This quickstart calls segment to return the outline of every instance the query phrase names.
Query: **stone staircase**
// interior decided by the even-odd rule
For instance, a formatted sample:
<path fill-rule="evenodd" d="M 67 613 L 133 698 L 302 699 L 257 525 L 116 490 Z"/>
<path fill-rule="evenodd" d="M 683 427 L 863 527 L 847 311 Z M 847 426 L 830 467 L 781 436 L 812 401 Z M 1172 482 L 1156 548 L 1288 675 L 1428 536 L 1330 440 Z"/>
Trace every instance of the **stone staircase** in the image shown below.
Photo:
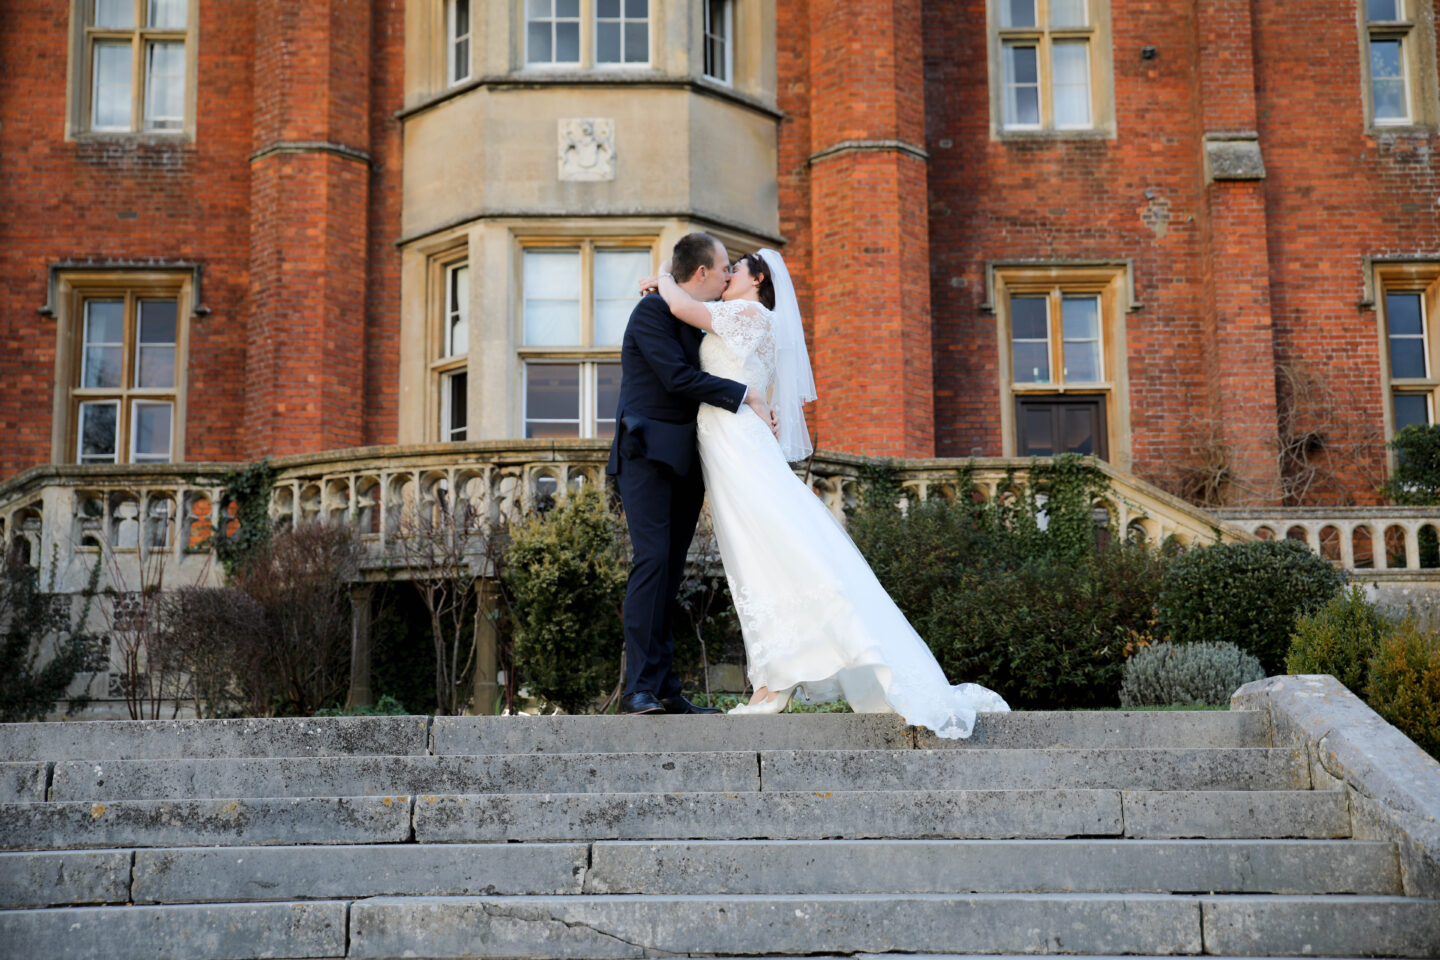
<path fill-rule="evenodd" d="M 665 956 L 1011 955 L 1440 956 L 1440 901 L 1406 895 L 1395 842 L 1353 839 L 1351 801 L 1345 789 L 1313 789 L 1306 747 L 1276 746 L 1267 713 L 1235 712 L 1071 712 L 983 715 L 970 741 L 936 741 L 888 716 L 387 718 L 22 724 L 0 726 L 0 958 L 619 958 Z"/>

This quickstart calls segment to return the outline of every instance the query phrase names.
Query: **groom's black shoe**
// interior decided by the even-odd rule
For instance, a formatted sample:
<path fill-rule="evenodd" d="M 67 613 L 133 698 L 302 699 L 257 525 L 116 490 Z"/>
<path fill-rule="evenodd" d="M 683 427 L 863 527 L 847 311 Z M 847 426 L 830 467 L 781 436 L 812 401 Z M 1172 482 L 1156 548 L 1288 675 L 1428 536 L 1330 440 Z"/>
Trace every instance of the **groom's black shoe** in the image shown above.
<path fill-rule="evenodd" d="M 717 714 L 721 712 L 718 708 L 702 707 L 691 702 L 682 694 L 677 694 L 673 696 L 664 698 L 659 701 L 666 713 L 671 714 Z"/>
<path fill-rule="evenodd" d="M 665 703 L 651 693 L 641 691 L 623 697 L 620 703 L 620 712 L 627 715 L 658 714 L 669 712 Z"/>

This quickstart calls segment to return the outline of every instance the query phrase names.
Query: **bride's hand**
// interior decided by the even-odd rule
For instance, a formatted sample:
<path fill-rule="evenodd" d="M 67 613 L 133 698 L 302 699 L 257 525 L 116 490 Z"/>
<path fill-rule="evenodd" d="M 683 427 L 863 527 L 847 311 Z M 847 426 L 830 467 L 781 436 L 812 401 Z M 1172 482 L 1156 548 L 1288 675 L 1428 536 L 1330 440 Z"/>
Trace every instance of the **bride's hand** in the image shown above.
<path fill-rule="evenodd" d="M 644 296 L 649 294 L 658 292 L 658 276 L 649 276 L 641 279 L 639 284 L 640 294 Z"/>

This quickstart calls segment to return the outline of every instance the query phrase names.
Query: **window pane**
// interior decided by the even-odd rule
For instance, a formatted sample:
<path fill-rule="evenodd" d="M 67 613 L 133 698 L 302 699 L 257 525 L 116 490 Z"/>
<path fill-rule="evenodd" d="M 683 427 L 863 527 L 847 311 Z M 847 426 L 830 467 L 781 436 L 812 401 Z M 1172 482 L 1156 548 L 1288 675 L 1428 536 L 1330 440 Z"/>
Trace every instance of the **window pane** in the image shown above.
<path fill-rule="evenodd" d="M 1036 25 L 1035 0 L 1001 0 L 1002 27 L 1024 27 Z"/>
<path fill-rule="evenodd" d="M 149 0 L 148 9 L 148 22 L 151 27 L 162 29 L 184 29 L 186 25 L 186 0 Z"/>
<path fill-rule="evenodd" d="M 92 96 L 92 127 L 101 130 L 128 130 L 130 126 L 131 98 L 131 44 L 103 42 L 95 44 L 94 53 Z"/>
<path fill-rule="evenodd" d="M 175 301 L 165 300 L 147 300 L 140 303 L 139 339 L 142 344 L 175 344 L 177 340 L 177 305 Z"/>
<path fill-rule="evenodd" d="M 1405 293 L 1386 293 L 1386 311 L 1389 334 L 1393 336 L 1419 336 L 1423 334 L 1421 303 L 1421 294 L 1407 292 Z"/>
<path fill-rule="evenodd" d="M 580 251 L 527 251 L 524 255 L 523 275 L 524 317 L 524 343 L 528 345 L 559 346 L 580 345 Z"/>
<path fill-rule="evenodd" d="M 89 301 L 86 305 L 86 318 L 83 349 L 81 386 L 89 388 L 109 388 L 120 387 L 122 382 L 124 314 L 124 303 L 120 301 Z"/>
<path fill-rule="evenodd" d="M 1408 117 L 1405 93 L 1401 44 L 1400 40 L 1372 40 L 1370 44 L 1374 115 L 1376 121 L 1403 120 Z"/>
<path fill-rule="evenodd" d="M 1391 376 L 1395 378 L 1423 378 L 1427 376 L 1422 337 L 1390 337 Z"/>
<path fill-rule="evenodd" d="M 579 59 L 579 24 L 572 22 L 564 22 L 556 24 L 556 63 L 577 63 Z"/>
<path fill-rule="evenodd" d="M 469 20 L 469 0 L 454 0 L 454 37 L 459 38 L 468 36 L 470 31 Z"/>
<path fill-rule="evenodd" d="M 648 0 L 624 0 L 624 10 L 626 18 L 631 19 L 642 19 L 648 17 Z"/>
<path fill-rule="evenodd" d="M 184 110 L 185 59 L 183 43 L 151 43 L 148 48 L 145 121 L 147 129 L 178 129 L 183 126 Z"/>
<path fill-rule="evenodd" d="M 1038 126 L 1040 118 L 1036 47 L 1007 46 L 1004 51 L 1004 125 L 1009 126 Z"/>
<path fill-rule="evenodd" d="M 1050 21 L 1049 26 L 1053 28 L 1074 27 L 1082 27 L 1086 25 L 1086 0 L 1050 0 Z"/>
<path fill-rule="evenodd" d="M 1011 297 L 1012 336 L 1016 339 L 1048 339 L 1048 320 L 1047 297 Z"/>
<path fill-rule="evenodd" d="M 80 463 L 116 462 L 116 440 L 118 405 L 114 401 L 80 404 Z"/>
<path fill-rule="evenodd" d="M 446 356 L 458 356 L 468 352 L 468 314 L 469 310 L 468 265 L 450 268 L 446 310 L 447 314 Z"/>
<path fill-rule="evenodd" d="M 124 335 L 124 301 L 107 301 L 91 300 L 86 303 L 86 318 L 85 339 L 86 345 L 119 345 L 123 343 Z"/>
<path fill-rule="evenodd" d="M 1057 42 L 1052 46 L 1055 124 L 1059 127 L 1088 127 L 1090 123 L 1090 102 L 1088 48 L 1087 42 Z"/>
<path fill-rule="evenodd" d="M 1050 383 L 1048 352 L 1048 346 L 1045 342 L 1017 341 L 1014 346 L 1015 383 Z"/>
<path fill-rule="evenodd" d="M 139 344 L 136 353 L 136 369 L 135 386 L 145 388 L 166 388 L 175 386 L 176 366 L 176 305 L 174 301 L 142 301 L 140 305 Z"/>
<path fill-rule="evenodd" d="M 1368 0 L 1368 19 L 1373 22 L 1378 21 L 1396 21 L 1400 19 L 1399 0 Z"/>
<path fill-rule="evenodd" d="M 1094 297 L 1074 298 L 1063 298 L 1062 319 L 1064 342 L 1064 375 L 1066 380 L 1078 382 L 1096 382 L 1102 380 L 1098 302 Z"/>
<path fill-rule="evenodd" d="M 132 423 L 134 462 L 169 462 L 171 454 L 171 404 L 137 403 L 132 408 Z"/>
<path fill-rule="evenodd" d="M 1403 394 L 1397 393 L 1393 395 L 1394 405 L 1394 430 L 1398 432 L 1405 427 L 1414 424 L 1427 425 L 1430 421 L 1428 396 L 1423 394 Z"/>
<path fill-rule="evenodd" d="M 94 22 L 96 26 L 110 28 L 133 28 L 134 0 L 95 0 L 95 15 Z"/>
<path fill-rule="evenodd" d="M 618 408 L 621 380 L 621 366 L 617 363 L 603 363 L 595 365 L 596 377 L 596 436 L 602 438 L 612 438 L 614 433 L 615 415 Z"/>
<path fill-rule="evenodd" d="M 602 21 L 597 23 L 596 30 L 597 43 L 596 56 L 597 62 L 604 63 L 615 63 L 621 61 L 621 30 L 619 21 Z"/>
<path fill-rule="evenodd" d="M 579 366 L 575 364 L 535 364 L 526 365 L 526 438 L 573 437 L 579 436 Z"/>
<path fill-rule="evenodd" d="M 1096 451 L 1096 409 L 1088 405 L 1062 405 L 1059 410 L 1062 426 L 1061 451 L 1085 455 L 1094 455 Z"/>
<path fill-rule="evenodd" d="M 527 0 L 526 13 L 528 19 L 545 18 L 552 16 L 553 7 L 552 0 Z"/>
<path fill-rule="evenodd" d="M 1021 409 L 1024 420 L 1025 443 L 1020 456 L 1051 456 L 1054 452 L 1054 444 L 1052 436 L 1053 415 L 1049 407 L 1034 408 L 1029 407 Z"/>
<path fill-rule="evenodd" d="M 621 343 L 629 316 L 639 298 L 638 289 L 639 281 L 649 272 L 651 257 L 649 251 L 597 251 L 595 258 L 594 346 L 617 345 Z"/>
<path fill-rule="evenodd" d="M 619 18 L 621 15 L 621 4 L 620 0 L 597 0 L 596 12 L 598 17 L 603 18 Z"/>
<path fill-rule="evenodd" d="M 556 0 L 556 16 L 563 18 L 578 18 L 580 14 L 579 5 L 579 0 Z"/>
<path fill-rule="evenodd" d="M 469 76 L 470 43 L 467 38 L 455 44 L 452 82 L 457 82 L 465 79 Z"/>
<path fill-rule="evenodd" d="M 464 441 L 467 437 L 468 374 L 460 371 L 445 378 L 444 389 L 444 420 L 440 439 L 453 442 Z"/>
<path fill-rule="evenodd" d="M 527 61 L 533 63 L 551 62 L 553 58 L 551 43 L 551 32 L 552 28 L 550 22 L 532 22 L 527 25 Z"/>
<path fill-rule="evenodd" d="M 632 63 L 643 63 L 649 60 L 648 22 L 640 22 L 626 22 L 624 30 L 625 51 L 624 56 L 625 62 Z"/>

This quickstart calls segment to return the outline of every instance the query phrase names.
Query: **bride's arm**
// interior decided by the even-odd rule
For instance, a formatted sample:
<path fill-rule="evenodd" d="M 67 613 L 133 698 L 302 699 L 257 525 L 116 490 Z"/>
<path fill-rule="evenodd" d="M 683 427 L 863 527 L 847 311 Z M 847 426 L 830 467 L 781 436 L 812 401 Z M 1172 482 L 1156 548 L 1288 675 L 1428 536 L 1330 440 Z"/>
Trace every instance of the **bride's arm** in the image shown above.
<path fill-rule="evenodd" d="M 707 306 L 694 298 L 677 284 L 669 271 L 669 261 L 665 261 L 655 283 L 658 292 L 665 301 L 672 314 L 686 324 L 707 331 L 712 329 L 711 313 Z"/>

